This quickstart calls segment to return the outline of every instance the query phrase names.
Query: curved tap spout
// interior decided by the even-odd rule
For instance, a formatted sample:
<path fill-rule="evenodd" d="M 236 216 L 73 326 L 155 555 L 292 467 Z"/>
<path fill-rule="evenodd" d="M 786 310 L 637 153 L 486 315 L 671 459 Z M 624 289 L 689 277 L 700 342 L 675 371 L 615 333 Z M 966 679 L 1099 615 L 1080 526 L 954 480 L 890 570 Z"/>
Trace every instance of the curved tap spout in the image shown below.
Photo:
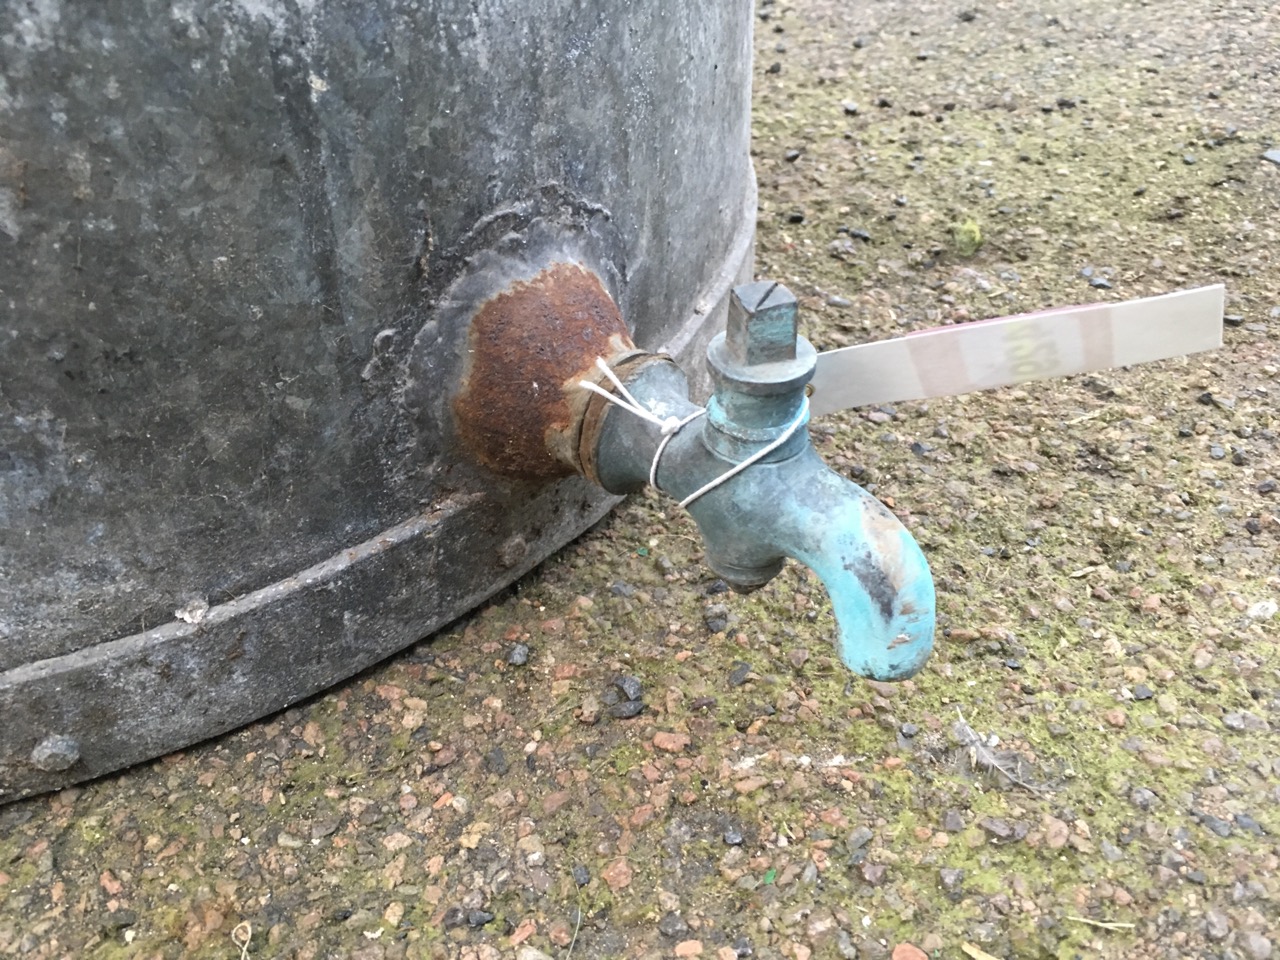
<path fill-rule="evenodd" d="M 837 648 L 842 661 L 857 674 L 879 680 L 902 680 L 920 670 L 931 652 L 935 626 L 935 590 L 927 562 L 915 540 L 891 512 L 860 487 L 832 471 L 813 448 L 803 427 L 769 456 L 699 497 L 688 508 L 706 541 L 706 563 L 737 590 L 751 590 L 764 584 L 780 571 L 785 557 L 791 557 L 814 569 L 829 591 L 838 626 Z M 802 391 L 767 415 L 756 410 L 751 428 L 727 437 L 714 401 L 708 415 L 680 430 L 665 446 L 656 473 L 657 487 L 680 500 L 724 474 L 747 454 L 783 431 L 803 410 Z M 634 492 L 644 486 L 662 434 L 659 426 L 603 403 L 591 464 L 594 478 L 614 493 Z M 626 387 L 639 403 L 663 417 L 685 418 L 697 408 L 688 401 L 684 374 L 669 361 L 650 357 L 626 376 Z"/>
<path fill-rule="evenodd" d="M 830 470 L 808 443 L 800 453 L 782 462 L 759 464 L 689 506 L 707 542 L 707 562 L 731 583 L 750 563 L 761 569 L 787 555 L 810 567 L 826 585 L 837 621 L 837 648 L 841 659 L 854 673 L 877 680 L 895 681 L 909 677 L 922 668 L 932 650 L 935 627 L 935 590 L 928 564 L 916 541 L 892 513 L 860 487 Z"/>

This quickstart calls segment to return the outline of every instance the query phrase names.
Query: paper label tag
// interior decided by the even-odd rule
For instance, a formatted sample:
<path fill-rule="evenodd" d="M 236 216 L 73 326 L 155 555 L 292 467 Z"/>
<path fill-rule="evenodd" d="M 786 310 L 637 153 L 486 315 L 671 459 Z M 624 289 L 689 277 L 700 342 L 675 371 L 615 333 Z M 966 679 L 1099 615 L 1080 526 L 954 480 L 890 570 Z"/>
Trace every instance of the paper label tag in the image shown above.
<path fill-rule="evenodd" d="M 1084 305 L 935 328 L 892 339 L 828 351 L 818 356 L 810 402 L 813 415 L 873 404 L 953 395 L 1169 358 L 1221 347 L 1225 289 L 1222 284 L 1132 301 Z"/>

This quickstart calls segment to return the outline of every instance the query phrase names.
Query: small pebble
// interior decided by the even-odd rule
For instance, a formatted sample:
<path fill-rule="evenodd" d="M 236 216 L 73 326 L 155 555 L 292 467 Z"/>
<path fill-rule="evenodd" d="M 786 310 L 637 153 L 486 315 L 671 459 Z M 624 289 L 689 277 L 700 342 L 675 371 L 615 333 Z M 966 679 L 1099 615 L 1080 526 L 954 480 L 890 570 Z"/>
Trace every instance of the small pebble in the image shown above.
<path fill-rule="evenodd" d="M 841 106 L 844 113 L 849 116 L 857 115 L 859 111 L 859 107 L 857 103 L 853 101 L 848 100 L 842 101 Z"/>
<path fill-rule="evenodd" d="M 1138 701 L 1151 700 L 1154 696 L 1153 690 L 1145 684 L 1137 684 L 1132 691 L 1133 698 Z"/>
<path fill-rule="evenodd" d="M 1008 840 L 1014 837 L 1014 829 L 1008 821 L 1001 818 L 987 817 L 978 822 L 978 826 L 995 839 L 1000 840 Z"/>
<path fill-rule="evenodd" d="M 578 887 L 584 887 L 590 882 L 591 874 L 588 868 L 584 865 L 579 864 L 572 868 L 572 876 L 575 883 Z"/>
<path fill-rule="evenodd" d="M 1266 936 L 1255 931 L 1248 931 L 1238 937 L 1237 942 L 1241 948 L 1251 960 L 1270 960 L 1272 953 L 1272 943 Z"/>
<path fill-rule="evenodd" d="M 1138 787 L 1131 791 L 1130 796 L 1130 801 L 1136 806 L 1143 810 L 1150 810 L 1158 800 L 1158 796 L 1150 789 L 1143 787 Z"/>
<path fill-rule="evenodd" d="M 673 939 L 688 932 L 690 927 L 677 912 L 669 911 L 659 920 L 657 926 L 660 933 L 665 936 Z"/>
<path fill-rule="evenodd" d="M 644 711 L 645 705 L 642 701 L 636 700 L 627 700 L 618 703 L 608 708 L 608 714 L 612 717 L 618 719 L 627 719 L 635 717 Z"/>
<path fill-rule="evenodd" d="M 138 921 L 138 915 L 134 910 L 122 909 L 112 914 L 109 914 L 104 924 L 104 928 L 109 932 L 115 932 L 135 925 Z"/>
<path fill-rule="evenodd" d="M 594 696 L 588 695 L 584 699 L 579 708 L 574 713 L 579 722 L 588 725 L 593 725 L 599 720 L 601 709 L 601 701 Z"/>
<path fill-rule="evenodd" d="M 704 622 L 710 633 L 721 633 L 727 629 L 729 618 L 729 609 L 726 604 L 714 603 L 706 606 L 703 612 Z"/>
<path fill-rule="evenodd" d="M 1234 815 L 1234 821 L 1239 828 L 1256 836 L 1263 836 L 1265 832 L 1259 823 L 1253 818 L 1247 814 L 1239 813 Z"/>
<path fill-rule="evenodd" d="M 1206 936 L 1213 941 L 1219 941 L 1225 939 L 1230 932 L 1230 923 L 1228 917 L 1222 912 L 1216 909 L 1211 909 L 1205 914 Z"/>
<path fill-rule="evenodd" d="M 1249 619 L 1256 620 L 1271 620 L 1280 610 L 1280 605 L 1277 601 L 1268 599 L 1250 605 L 1246 610 L 1246 615 Z"/>
<path fill-rule="evenodd" d="M 1201 812 L 1193 811 L 1193 815 L 1200 821 L 1202 825 L 1215 834 L 1221 837 L 1229 837 L 1233 831 L 1230 823 L 1215 816 Z"/>
<path fill-rule="evenodd" d="M 1106 279 L 1102 277 L 1092 277 L 1089 281 L 1089 286 L 1096 289 L 1112 289 L 1112 284 Z"/>
<path fill-rule="evenodd" d="M 640 680 L 633 676 L 621 676 L 614 679 L 613 684 L 626 698 L 627 700 L 634 701 L 640 700 L 643 695 L 643 686 Z"/>
<path fill-rule="evenodd" d="M 1120 729 L 1124 728 L 1127 724 L 1127 713 L 1121 708 L 1117 707 L 1103 712 L 1102 719 L 1111 726 Z"/>
<path fill-rule="evenodd" d="M 509 762 L 503 750 L 500 746 L 496 746 L 485 755 L 484 760 L 486 769 L 491 773 L 498 776 L 505 776 L 509 771 Z"/>
<path fill-rule="evenodd" d="M 861 826 L 852 831 L 846 841 L 846 845 L 849 851 L 855 851 L 866 845 L 874 836 L 873 830 L 865 826 Z"/>
<path fill-rule="evenodd" d="M 469 927 L 478 928 L 484 926 L 489 923 L 495 918 L 494 914 L 488 911 L 478 909 L 469 911 L 467 915 L 467 923 Z"/>
<path fill-rule="evenodd" d="M 1116 862 L 1123 859 L 1124 855 L 1122 851 L 1108 840 L 1104 839 L 1099 844 L 1100 851 L 1105 859 L 1110 862 Z"/>
<path fill-rule="evenodd" d="M 802 156 L 801 151 L 797 149 L 790 149 L 785 152 L 784 159 L 788 162 L 795 162 Z"/>
<path fill-rule="evenodd" d="M 744 837 L 740 829 L 734 825 L 728 825 L 723 832 L 723 839 L 725 844 L 732 846 L 740 846 L 744 841 Z"/>
<path fill-rule="evenodd" d="M 516 666 L 522 666 L 527 664 L 530 656 L 530 648 L 525 643 L 517 643 L 511 649 L 508 654 L 507 659 L 508 664 Z"/>

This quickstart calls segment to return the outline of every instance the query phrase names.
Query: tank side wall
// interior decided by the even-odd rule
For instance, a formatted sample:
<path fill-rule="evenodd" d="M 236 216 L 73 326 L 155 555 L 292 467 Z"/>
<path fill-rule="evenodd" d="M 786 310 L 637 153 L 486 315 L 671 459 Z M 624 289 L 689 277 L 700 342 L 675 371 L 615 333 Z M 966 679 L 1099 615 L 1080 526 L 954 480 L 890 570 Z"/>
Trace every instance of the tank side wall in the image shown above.
<path fill-rule="evenodd" d="M 0 670 L 152 628 L 191 604 L 220 604 L 295 572 L 450 495 L 479 493 L 473 525 L 499 546 L 519 532 L 528 491 L 498 485 L 406 427 L 400 368 L 463 258 L 478 219 L 549 186 L 603 207 L 623 240 L 625 274 L 617 296 L 641 346 L 657 346 L 683 325 L 742 229 L 742 200 L 750 184 L 748 148 L 749 4 L 602 4 L 565 0 L 522 3 L 278 2 L 274 0 L 178 4 L 142 0 L 44 1 L 0 7 Z M 443 357 L 442 378 L 451 377 L 461 358 Z"/>

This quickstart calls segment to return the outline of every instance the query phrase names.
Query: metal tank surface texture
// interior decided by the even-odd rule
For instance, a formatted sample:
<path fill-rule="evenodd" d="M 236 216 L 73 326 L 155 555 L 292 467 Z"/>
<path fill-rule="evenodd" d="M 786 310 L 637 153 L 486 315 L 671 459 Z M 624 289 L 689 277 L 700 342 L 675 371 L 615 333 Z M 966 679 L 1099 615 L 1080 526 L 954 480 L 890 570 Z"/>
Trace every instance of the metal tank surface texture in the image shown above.
<path fill-rule="evenodd" d="M 219 2 L 12 0 L 0 8 L 0 803 L 105 773 L 233 728 L 327 687 L 423 637 L 513 581 L 601 517 L 616 499 L 572 472 L 575 417 L 555 385 L 521 381 L 483 339 L 498 324 L 529 346 L 559 351 L 549 369 L 585 368 L 598 352 L 663 351 L 696 364 L 722 320 L 730 288 L 749 272 L 756 197 L 749 157 L 750 3 L 433 0 L 223 0 Z M 542 410 L 543 444 L 504 443 L 523 428 L 490 429 L 526 407 Z"/>

